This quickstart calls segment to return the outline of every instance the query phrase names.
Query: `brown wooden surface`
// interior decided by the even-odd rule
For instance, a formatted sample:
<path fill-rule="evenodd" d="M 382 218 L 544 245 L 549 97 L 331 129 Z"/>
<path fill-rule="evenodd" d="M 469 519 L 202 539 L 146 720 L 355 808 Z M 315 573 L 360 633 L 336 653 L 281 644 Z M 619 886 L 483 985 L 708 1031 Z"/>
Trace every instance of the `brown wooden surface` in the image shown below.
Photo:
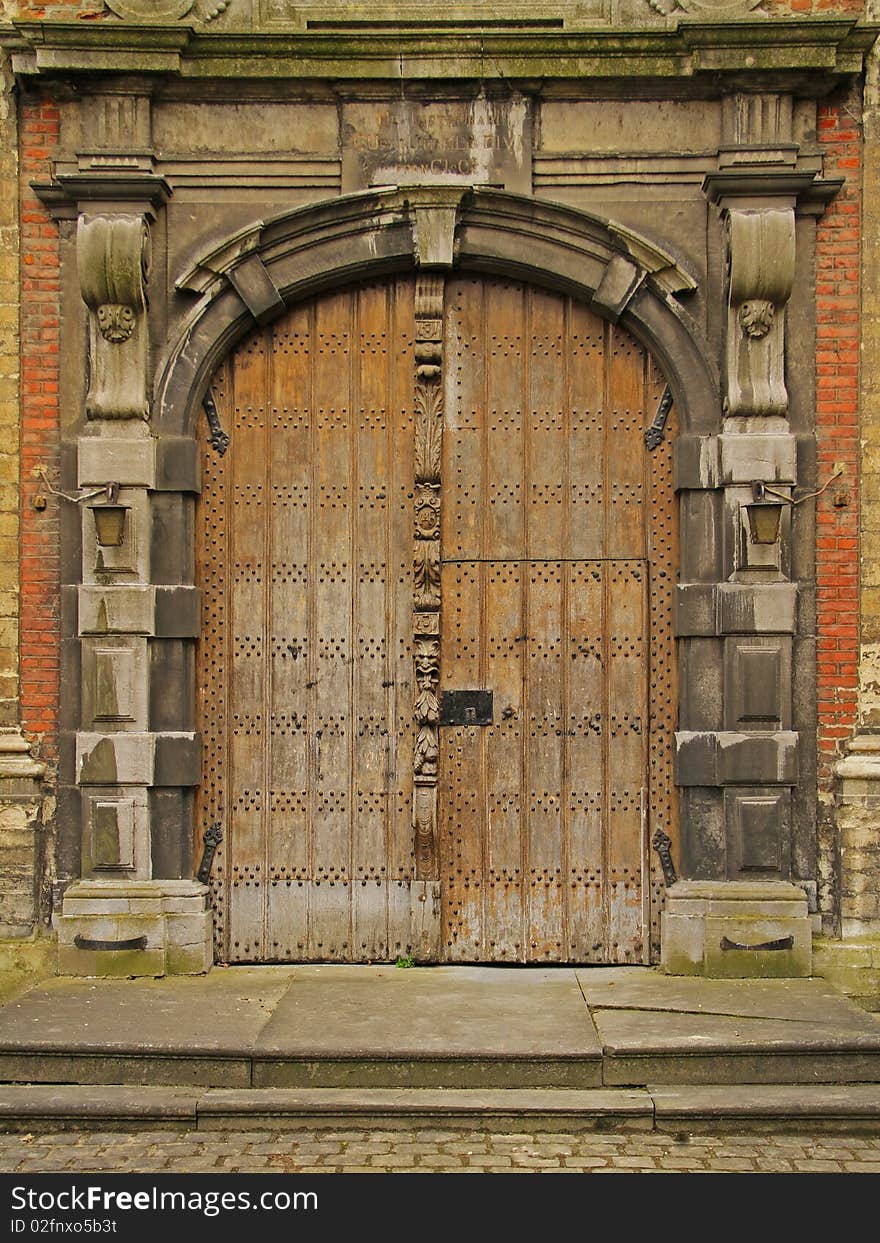
<path fill-rule="evenodd" d="M 671 603 L 677 554 L 671 469 L 674 410 L 663 443 L 649 454 L 643 439 L 663 392 L 663 380 L 638 343 L 571 299 L 497 279 L 453 279 L 446 284 L 443 361 L 441 689 L 492 689 L 495 721 L 491 727 L 441 726 L 438 798 L 441 960 L 639 962 L 658 952 L 662 875 L 648 840 L 658 826 L 676 839 L 672 779 L 675 682 Z M 431 941 L 436 883 L 414 875 L 414 582 L 415 460 L 414 282 L 401 278 L 311 299 L 242 342 L 211 383 L 230 446 L 221 458 L 201 426 L 204 478 L 198 525 L 199 581 L 204 593 L 198 700 L 206 753 L 197 811 L 197 858 L 204 829 L 218 822 L 224 833 L 212 876 L 218 958 L 229 961 L 393 959 Z"/>
<path fill-rule="evenodd" d="M 457 279 L 447 287 L 447 373 L 443 476 L 443 574 L 441 684 L 443 690 L 488 688 L 495 692 L 492 727 L 448 726 L 441 730 L 440 811 L 443 954 L 453 961 L 641 961 L 649 956 L 644 926 L 651 913 L 644 883 L 651 866 L 648 843 L 658 808 L 668 830 L 672 702 L 648 715 L 649 680 L 662 692 L 671 689 L 672 498 L 668 446 L 653 460 L 642 435 L 658 403 L 663 384 L 637 342 L 570 299 L 496 279 Z M 653 596 L 670 614 L 659 626 L 660 647 L 654 651 L 647 607 L 655 571 L 670 588 Z M 666 543 L 659 548 L 651 503 L 665 489 L 660 509 Z M 648 565 L 655 550 L 662 564 Z"/>
<path fill-rule="evenodd" d="M 220 956 L 229 961 L 392 959 L 409 950 L 412 864 L 411 760 L 411 556 L 413 313 L 412 281 L 402 280 L 332 294 L 299 306 L 269 329 L 257 331 L 235 351 L 213 382 L 218 411 L 232 441 L 223 459 L 203 444 L 206 467 L 201 512 L 201 581 L 205 594 L 205 633 L 201 658 L 202 714 L 206 732 L 205 780 L 200 796 L 199 830 L 218 820 L 226 833 L 214 867 Z"/>

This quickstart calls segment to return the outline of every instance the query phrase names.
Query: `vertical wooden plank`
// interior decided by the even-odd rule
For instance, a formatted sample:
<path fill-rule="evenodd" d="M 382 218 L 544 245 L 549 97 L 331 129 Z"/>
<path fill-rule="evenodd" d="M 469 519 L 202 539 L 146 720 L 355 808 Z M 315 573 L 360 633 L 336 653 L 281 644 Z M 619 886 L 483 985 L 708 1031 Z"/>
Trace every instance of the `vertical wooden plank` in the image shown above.
<path fill-rule="evenodd" d="M 604 817 L 603 731 L 607 728 L 607 705 L 604 694 L 603 635 L 606 620 L 604 610 L 604 561 L 577 562 L 568 567 L 569 580 L 567 629 L 568 641 L 568 727 L 569 771 L 566 791 L 569 811 L 570 958 L 583 962 L 603 962 L 605 946 L 602 892 L 602 872 Z"/>
<path fill-rule="evenodd" d="M 621 561 L 608 564 L 608 591 L 611 632 L 609 636 L 609 720 L 607 757 L 610 799 L 607 830 L 610 959 L 619 962 L 641 960 L 641 858 L 642 854 L 641 791 L 646 781 L 647 691 L 648 652 L 645 619 L 646 573 L 642 562 Z"/>
<path fill-rule="evenodd" d="M 482 437 L 484 445 L 485 465 L 482 544 L 478 555 L 499 560 L 522 557 L 524 546 L 526 501 L 523 495 L 522 465 L 525 448 L 523 409 L 525 372 L 523 344 L 524 322 L 523 307 L 524 289 L 516 284 L 486 282 L 485 371 L 486 375 Z M 481 342 L 473 341 L 471 347 L 479 349 Z"/>
<path fill-rule="evenodd" d="M 481 781 L 481 728 L 448 725 L 441 730 L 441 744 L 444 749 L 443 769 L 446 793 L 441 835 L 446 854 L 442 859 L 445 882 L 443 898 L 444 954 L 449 961 L 480 961 L 484 947 L 482 900 L 483 848 L 485 829 L 485 795 Z M 443 566 L 443 616 L 444 646 L 441 655 L 441 687 L 448 690 L 475 687 L 479 676 L 479 629 L 483 602 L 480 565 L 468 562 Z"/>
<path fill-rule="evenodd" d="M 482 555 L 483 519 L 485 484 L 482 474 L 483 465 L 482 446 L 486 381 L 486 360 L 482 335 L 484 328 L 483 282 L 476 279 L 457 279 L 448 283 L 446 341 L 444 351 L 445 369 L 444 464 L 442 474 L 447 500 L 442 509 L 442 543 L 444 559 L 477 559 Z"/>
<path fill-rule="evenodd" d="M 441 689 L 465 689 L 479 686 L 481 654 L 481 626 L 484 613 L 480 559 L 484 541 L 486 362 L 483 344 L 487 327 L 483 281 L 458 279 L 447 283 L 445 353 L 446 371 L 443 458 L 444 501 L 441 512 L 441 545 L 443 558 L 452 560 L 442 568 Z M 449 725 L 441 730 L 441 808 L 442 939 L 444 957 L 450 961 L 479 961 L 485 953 L 482 888 L 486 803 L 480 728 Z"/>
<path fill-rule="evenodd" d="M 563 556 L 564 534 L 567 526 L 566 421 L 563 413 L 565 364 L 563 344 L 564 334 L 564 299 L 541 290 L 529 289 L 527 296 L 528 311 L 524 329 L 529 339 L 529 371 L 524 416 L 527 421 L 527 474 L 525 484 L 527 512 L 526 551 L 530 559 L 558 559 Z"/>
<path fill-rule="evenodd" d="M 605 449 L 604 428 L 606 413 L 603 408 L 604 345 L 605 323 L 582 304 L 572 300 L 567 363 L 569 373 L 568 494 L 569 516 L 569 555 L 575 559 L 599 558 L 605 555 L 604 502 L 603 494 Z"/>
<path fill-rule="evenodd" d="M 521 561 L 496 561 L 486 567 L 483 646 L 486 668 L 485 683 L 494 693 L 494 724 L 482 731 L 486 750 L 486 894 L 486 958 L 495 961 L 521 961 L 525 951 L 523 853 L 524 848 L 523 767 L 523 734 L 527 727 L 523 688 L 523 669 L 526 647 L 526 620 L 523 613 L 523 577 L 528 571 Z"/>
<path fill-rule="evenodd" d="M 228 757 L 228 725 L 227 702 L 231 660 L 230 629 L 227 618 L 230 534 L 227 528 L 233 517 L 228 511 L 226 457 L 209 443 L 207 418 L 199 418 L 198 434 L 202 463 L 202 491 L 197 511 L 196 583 L 201 592 L 201 641 L 198 646 L 197 725 L 203 738 L 201 780 L 197 790 L 194 823 L 193 859 L 200 860 L 203 848 L 203 835 L 208 828 L 219 825 L 223 836 L 215 855 L 210 883 L 215 960 L 228 962 L 230 863 L 228 806 L 229 784 L 232 779 Z M 215 400 L 221 424 L 227 435 L 233 421 L 232 367 L 227 359 L 215 374 L 209 387 Z"/>
<path fill-rule="evenodd" d="M 528 638 L 528 714 L 527 765 L 529 896 L 529 957 L 536 961 L 563 958 L 562 895 L 562 816 L 561 812 L 563 732 L 561 689 L 562 645 L 560 635 L 562 617 L 563 565 L 560 561 L 533 561 L 529 567 L 527 628 Z"/>
<path fill-rule="evenodd" d="M 354 651 L 352 628 L 352 545 L 353 503 L 351 369 L 352 296 L 350 291 L 325 296 L 315 302 L 314 337 L 313 405 L 316 430 L 314 476 L 317 499 L 313 560 L 315 579 L 311 643 L 313 650 L 313 729 L 311 733 L 311 813 L 314 823 L 309 941 L 311 958 L 338 958 L 351 939 L 348 912 L 351 848 L 353 775 L 351 769 L 351 686 Z"/>
<path fill-rule="evenodd" d="M 609 558 L 646 557 L 646 549 L 644 504 L 645 500 L 645 458 L 644 429 L 647 423 L 644 401 L 644 381 L 645 355 L 638 343 L 618 326 L 608 329 L 611 410 L 606 441 L 608 497 L 606 510 L 608 519 L 606 554 Z"/>
<path fill-rule="evenodd" d="M 268 444 L 266 422 L 267 353 L 265 335 L 259 330 L 239 349 L 234 385 L 234 417 L 229 468 L 232 476 L 233 530 L 230 621 L 232 630 L 231 725 L 230 756 L 234 782 L 230 791 L 230 831 L 234 852 L 230 912 L 233 934 L 230 949 L 231 962 L 263 957 L 264 869 L 265 818 L 264 777 L 266 661 L 268 636 L 266 622 L 267 588 L 264 555 Z"/>
<path fill-rule="evenodd" d="M 527 431 L 525 491 L 527 498 L 526 554 L 529 559 L 527 608 L 528 696 L 529 726 L 527 772 L 529 896 L 529 956 L 537 961 L 563 957 L 565 901 L 563 891 L 563 765 L 564 747 L 562 690 L 564 562 L 568 522 L 567 419 L 565 410 L 564 301 L 559 296 L 532 289 L 527 292 L 524 332 L 529 341 L 529 365 L 524 406 Z"/>
<path fill-rule="evenodd" d="M 648 838 L 650 844 L 658 829 L 670 837 L 673 860 L 680 861 L 679 817 L 673 774 L 673 749 L 671 743 L 676 721 L 676 695 L 677 681 L 675 640 L 673 630 L 673 597 L 678 555 L 677 498 L 673 490 L 672 454 L 678 427 L 677 411 L 673 405 L 667 417 L 664 439 L 648 454 L 650 497 L 648 522 L 650 659 L 648 761 L 649 765 Z M 665 895 L 665 885 L 659 859 L 651 844 L 650 852 L 651 908 L 651 961 L 658 961 L 660 954 L 660 917 Z M 647 389 L 648 414 L 657 411 L 666 381 L 652 360 L 648 366 Z"/>
<path fill-rule="evenodd" d="M 310 315 L 308 307 L 296 306 L 275 328 L 271 338 L 269 405 L 272 431 L 272 452 L 269 459 L 269 548 L 271 707 L 268 725 L 269 766 L 267 831 L 268 873 L 266 928 L 266 958 L 285 962 L 303 956 L 307 942 L 307 898 L 304 883 L 309 878 L 308 771 L 310 720 L 308 715 L 310 642 L 309 632 L 311 469 Z"/>
<path fill-rule="evenodd" d="M 387 582 L 390 451 L 388 429 L 391 413 L 388 408 L 389 292 L 387 285 L 370 285 L 357 291 L 354 305 L 356 348 L 354 357 L 352 402 L 357 504 L 353 512 L 354 545 L 356 553 L 353 626 L 356 643 L 354 651 L 352 777 L 356 793 L 353 823 L 354 882 L 352 891 L 353 954 L 362 960 L 387 958 L 387 916 L 386 829 L 389 803 L 388 768 L 388 697 L 389 665 L 386 587 Z"/>
<path fill-rule="evenodd" d="M 388 892 L 389 958 L 396 959 L 409 939 L 409 886 L 414 875 L 412 798 L 413 746 L 412 706 L 414 697 L 412 623 L 413 610 L 412 527 L 413 455 L 414 279 L 402 278 L 392 284 L 391 334 L 394 344 L 389 373 L 390 498 L 392 502 L 388 517 L 388 606 L 392 617 L 389 623 L 388 679 L 394 684 L 387 688 L 390 734 L 393 750 L 389 757 L 389 787 L 392 793 L 388 867 L 389 888 Z"/>

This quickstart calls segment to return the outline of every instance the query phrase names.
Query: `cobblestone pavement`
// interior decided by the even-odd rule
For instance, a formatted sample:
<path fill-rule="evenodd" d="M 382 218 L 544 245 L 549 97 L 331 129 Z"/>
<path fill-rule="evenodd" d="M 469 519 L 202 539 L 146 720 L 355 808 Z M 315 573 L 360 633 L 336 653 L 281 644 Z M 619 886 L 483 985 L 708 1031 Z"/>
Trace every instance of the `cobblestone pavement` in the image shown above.
<path fill-rule="evenodd" d="M 111 1173 L 164 1173 L 489 1172 L 737 1172 L 880 1173 L 880 1136 L 790 1135 L 704 1136 L 679 1137 L 655 1133 L 489 1133 L 457 1129 L 434 1130 L 343 1129 L 306 1132 L 277 1131 L 213 1132 L 142 1131 L 138 1132 L 74 1132 L 0 1135 L 0 1173 L 92 1172 Z"/>

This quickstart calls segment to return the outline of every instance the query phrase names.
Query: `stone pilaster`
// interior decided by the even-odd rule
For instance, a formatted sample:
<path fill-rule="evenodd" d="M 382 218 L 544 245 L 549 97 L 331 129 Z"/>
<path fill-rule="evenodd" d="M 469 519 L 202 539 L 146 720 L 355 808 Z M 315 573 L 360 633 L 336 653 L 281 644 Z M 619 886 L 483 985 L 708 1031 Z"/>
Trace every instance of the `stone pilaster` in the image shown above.
<path fill-rule="evenodd" d="M 88 314 L 88 389 L 77 453 L 77 476 L 82 557 L 75 612 L 81 663 L 80 727 L 75 737 L 74 764 L 81 811 L 81 880 L 68 889 L 57 921 L 60 969 L 63 973 L 144 975 L 203 972 L 212 965 L 211 923 L 206 886 L 186 875 L 187 860 L 167 861 L 157 844 L 156 815 L 183 814 L 185 795 L 199 780 L 199 745 L 188 718 L 177 721 L 154 687 L 155 669 L 164 667 L 164 651 L 198 634 L 198 594 L 192 585 L 153 584 L 156 508 L 165 505 L 161 458 L 151 426 L 150 339 L 148 296 L 152 229 L 170 190 L 151 170 L 149 98 L 136 95 L 123 100 L 100 88 L 88 102 L 98 151 L 81 154 L 77 172 L 62 172 L 43 194 L 77 216 L 77 280 Z"/>

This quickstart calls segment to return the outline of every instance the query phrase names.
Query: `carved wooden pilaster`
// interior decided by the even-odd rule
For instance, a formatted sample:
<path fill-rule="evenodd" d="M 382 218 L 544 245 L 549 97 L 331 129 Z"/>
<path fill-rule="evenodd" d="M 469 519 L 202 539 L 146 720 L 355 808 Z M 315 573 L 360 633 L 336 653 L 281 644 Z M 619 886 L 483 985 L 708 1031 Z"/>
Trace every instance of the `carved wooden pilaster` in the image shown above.
<path fill-rule="evenodd" d="M 416 735 L 414 755 L 414 820 L 416 875 L 422 881 L 438 876 L 437 791 L 439 748 L 440 598 L 440 502 L 443 402 L 442 374 L 443 276 L 431 273 L 417 277 L 415 305 L 416 340 L 414 526 L 414 654 L 416 689 L 414 716 Z"/>

